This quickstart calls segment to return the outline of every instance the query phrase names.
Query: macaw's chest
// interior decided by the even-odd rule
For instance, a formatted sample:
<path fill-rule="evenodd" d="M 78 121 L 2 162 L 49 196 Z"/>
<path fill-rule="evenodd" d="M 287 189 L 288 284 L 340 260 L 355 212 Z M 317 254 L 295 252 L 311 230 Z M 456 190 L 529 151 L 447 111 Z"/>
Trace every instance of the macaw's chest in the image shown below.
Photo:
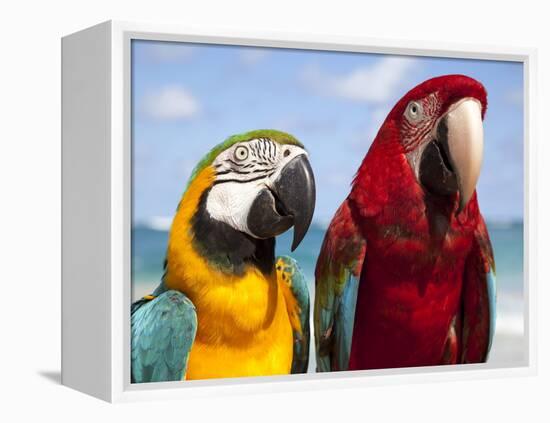
<path fill-rule="evenodd" d="M 284 298 L 276 280 L 258 280 L 251 278 L 233 284 L 211 288 L 195 301 L 197 312 L 198 328 L 196 338 L 190 353 L 186 380 L 199 379 L 288 374 L 291 368 L 293 353 L 293 333 Z"/>
<path fill-rule="evenodd" d="M 376 257 L 376 262 L 392 265 L 386 270 L 397 277 L 429 278 L 440 269 L 444 270 L 460 261 L 465 259 L 472 246 L 474 225 L 467 221 L 460 222 L 453 216 L 432 215 L 428 218 L 425 214 L 416 212 L 405 219 L 397 219 L 387 215 L 385 220 L 374 220 L 365 228 L 369 257 Z M 386 219 L 392 222 L 387 223 Z"/>
<path fill-rule="evenodd" d="M 450 228 L 444 236 L 435 237 L 427 230 L 415 236 L 400 229 L 398 237 L 390 235 L 381 239 L 367 241 L 368 253 L 363 265 L 357 303 L 350 364 L 350 368 L 357 369 L 405 367 L 441 364 L 444 349 L 451 321 L 459 313 L 466 257 L 471 245 L 471 236 Z"/>

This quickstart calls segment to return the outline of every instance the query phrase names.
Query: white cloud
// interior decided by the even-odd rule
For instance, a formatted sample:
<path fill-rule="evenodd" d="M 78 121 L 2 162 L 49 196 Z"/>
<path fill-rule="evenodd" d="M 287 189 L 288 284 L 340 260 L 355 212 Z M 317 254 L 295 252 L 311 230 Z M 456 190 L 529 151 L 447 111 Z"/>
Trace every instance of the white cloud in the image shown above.
<path fill-rule="evenodd" d="M 268 53 L 267 49 L 259 48 L 246 48 L 240 51 L 240 59 L 243 64 L 250 66 L 255 65 L 263 60 L 267 57 Z"/>
<path fill-rule="evenodd" d="M 524 95 L 523 88 L 521 87 L 511 88 L 508 92 L 505 93 L 505 100 L 510 104 L 512 104 L 521 107 L 523 106 Z"/>
<path fill-rule="evenodd" d="M 162 62 L 179 62 L 186 61 L 191 58 L 195 51 L 195 47 L 180 43 L 160 42 L 149 45 L 145 52 L 153 61 Z"/>
<path fill-rule="evenodd" d="M 374 140 L 387 115 L 391 109 L 391 105 L 387 104 L 377 104 L 369 107 L 365 113 L 364 124 L 360 127 L 358 129 L 354 135 L 350 140 L 349 144 L 355 151 L 366 153 Z"/>
<path fill-rule="evenodd" d="M 148 117 L 158 120 L 182 120 L 189 119 L 197 115 L 200 110 L 199 104 L 195 97 L 187 90 L 181 86 L 173 85 L 175 86 L 167 86 L 154 93 L 151 93 L 145 97 L 144 110 Z"/>
<path fill-rule="evenodd" d="M 371 66 L 360 67 L 347 74 L 338 76 L 327 74 L 317 67 L 309 67 L 303 74 L 304 81 L 314 89 L 323 94 L 346 99 L 362 102 L 383 103 L 393 99 L 397 92 L 407 80 L 407 74 L 413 70 L 417 63 L 414 59 L 402 57 L 384 57 Z"/>
<path fill-rule="evenodd" d="M 328 133 L 336 129 L 341 123 L 334 119 L 309 118 L 295 114 L 290 114 L 277 119 L 269 126 L 274 128 L 278 128 L 286 132 L 293 133 Z"/>

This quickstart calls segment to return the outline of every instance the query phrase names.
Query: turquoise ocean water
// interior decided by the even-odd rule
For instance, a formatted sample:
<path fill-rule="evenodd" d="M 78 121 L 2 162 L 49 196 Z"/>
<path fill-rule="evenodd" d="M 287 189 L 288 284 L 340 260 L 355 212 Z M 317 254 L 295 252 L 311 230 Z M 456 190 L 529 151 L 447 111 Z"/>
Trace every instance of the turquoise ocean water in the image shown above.
<path fill-rule="evenodd" d="M 514 360 L 519 360 L 522 353 L 523 321 L 523 224 L 519 222 L 509 223 L 489 223 L 488 227 L 495 255 L 497 270 L 497 327 L 493 350 L 500 348 L 496 355 L 499 362 L 508 363 Z M 151 292 L 159 282 L 163 271 L 162 267 L 169 233 L 165 228 L 160 229 L 154 225 L 137 224 L 132 229 L 132 294 L 133 300 Z M 298 261 L 310 283 L 310 293 L 313 305 L 315 265 L 326 229 L 314 223 L 299 247 L 294 253 L 290 252 L 292 230 L 277 238 L 277 254 L 291 255 Z"/>

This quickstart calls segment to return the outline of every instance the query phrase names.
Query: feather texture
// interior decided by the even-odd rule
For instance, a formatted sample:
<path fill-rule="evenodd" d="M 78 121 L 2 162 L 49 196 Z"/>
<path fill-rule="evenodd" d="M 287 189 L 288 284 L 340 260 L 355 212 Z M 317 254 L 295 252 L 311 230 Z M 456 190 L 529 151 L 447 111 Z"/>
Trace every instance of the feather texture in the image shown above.
<path fill-rule="evenodd" d="M 286 256 L 279 256 L 276 262 L 276 268 L 279 284 L 282 289 L 293 330 L 293 358 L 292 362 L 291 373 L 307 373 L 309 359 L 310 327 L 309 319 L 310 313 L 310 302 L 307 281 L 297 262 L 293 258 Z"/>
<path fill-rule="evenodd" d="M 347 370 L 350 353 L 360 272 L 362 267 L 366 249 L 366 242 L 359 232 L 353 216 L 350 201 L 346 200 L 339 209 L 333 219 L 326 234 L 316 266 L 316 291 L 314 313 L 314 320 L 317 366 L 317 371 L 323 372 L 337 370 Z"/>
<path fill-rule="evenodd" d="M 419 180 L 412 155 L 420 143 L 434 143 L 428 128 L 438 128 L 438 119 L 463 98 L 478 99 L 483 117 L 487 106 L 486 92 L 479 82 L 461 75 L 450 75 L 425 81 L 405 95 L 389 113 L 364 159 L 353 182 L 350 194 L 337 212 L 328 229 L 317 264 L 314 319 L 318 371 L 345 370 L 406 367 L 485 361 L 489 350 L 495 321 L 494 266 L 490 242 L 474 191 L 467 204 L 459 209 L 459 191 L 443 195 L 429 191 Z M 405 116 L 405 107 L 426 99 L 437 100 L 432 114 L 425 114 L 431 123 L 423 127 L 411 125 Z M 418 142 L 411 142 L 419 130 L 426 135 Z"/>
<path fill-rule="evenodd" d="M 194 341 L 197 327 L 197 319 L 195 308 L 189 299 L 180 292 L 170 290 L 151 300 L 145 299 L 140 300 L 132 306 L 131 326 L 132 332 L 132 367 L 132 382 L 136 383 L 183 380 L 185 377 L 190 349 Z"/>
<path fill-rule="evenodd" d="M 463 292 L 463 317 L 461 363 L 483 362 L 487 360 L 490 350 L 496 322 L 496 273 L 493 252 L 485 224 L 481 218 L 475 233 L 475 238 L 472 250 L 466 262 Z"/>

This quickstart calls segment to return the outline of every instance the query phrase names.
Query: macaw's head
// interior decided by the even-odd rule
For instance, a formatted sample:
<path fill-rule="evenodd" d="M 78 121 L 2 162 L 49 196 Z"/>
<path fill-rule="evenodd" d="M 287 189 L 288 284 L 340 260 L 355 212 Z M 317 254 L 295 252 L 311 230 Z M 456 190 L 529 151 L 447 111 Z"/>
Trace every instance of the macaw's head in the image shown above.
<path fill-rule="evenodd" d="M 258 249 L 267 248 L 264 240 L 271 240 L 289 229 L 294 226 L 293 250 L 300 244 L 308 229 L 312 219 L 315 203 L 315 183 L 307 153 L 302 144 L 291 135 L 273 130 L 258 130 L 231 137 L 214 148 L 197 166 L 192 175 L 180 207 L 190 207 L 186 203 L 189 192 L 200 191 L 197 196 L 198 200 L 190 217 L 194 239 L 205 254 L 229 259 L 236 255 L 238 259 L 248 255 L 259 256 Z"/>
<path fill-rule="evenodd" d="M 483 127 L 482 122 L 487 106 L 486 90 L 477 80 L 461 75 L 448 75 L 428 80 L 414 88 L 401 99 L 391 113 L 398 121 L 401 135 L 401 142 L 405 150 L 407 158 L 418 180 L 427 191 L 439 197 L 459 192 L 459 211 L 463 209 L 473 195 L 480 174 L 483 152 Z"/>
<path fill-rule="evenodd" d="M 387 117 L 373 145 L 382 145 L 389 140 L 398 140 L 399 149 L 405 156 L 418 182 L 425 192 L 437 197 L 451 196 L 458 197 L 457 213 L 461 211 L 473 196 L 480 173 L 483 151 L 483 126 L 482 122 L 487 106 L 487 98 L 485 88 L 477 81 L 464 75 L 446 75 L 425 81 L 411 90 L 396 104 Z"/>

